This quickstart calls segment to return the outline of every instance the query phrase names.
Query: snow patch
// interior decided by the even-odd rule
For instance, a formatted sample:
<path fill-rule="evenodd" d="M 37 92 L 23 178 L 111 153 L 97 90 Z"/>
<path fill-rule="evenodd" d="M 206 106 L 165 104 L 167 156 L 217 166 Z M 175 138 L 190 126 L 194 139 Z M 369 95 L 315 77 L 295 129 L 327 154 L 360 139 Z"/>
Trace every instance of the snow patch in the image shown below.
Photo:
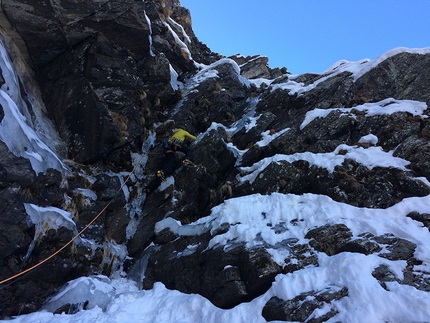
<path fill-rule="evenodd" d="M 92 309 L 97 307 L 105 311 L 115 293 L 114 287 L 110 284 L 110 280 L 106 277 L 101 275 L 92 278 L 90 277 L 81 277 L 69 282 L 53 297 L 41 308 L 47 311 L 52 312 L 65 305 L 77 305 L 78 309 L 83 309 L 84 305 L 86 309 Z"/>
<path fill-rule="evenodd" d="M 365 59 L 355 62 L 350 62 L 345 60 L 341 60 L 335 63 L 322 73 L 320 78 L 312 84 L 306 85 L 293 80 L 300 75 L 290 75 L 288 82 L 272 85 L 272 92 L 278 89 L 290 91 L 290 94 L 297 94 L 299 95 L 313 89 L 319 84 L 327 80 L 328 79 L 344 72 L 348 72 L 352 74 L 351 76 L 354 82 L 388 58 L 401 53 L 407 53 L 425 55 L 430 53 L 430 47 L 413 49 L 403 47 L 399 47 L 389 51 L 374 60 Z"/>
<path fill-rule="evenodd" d="M 312 152 L 297 153 L 289 155 L 278 154 L 272 157 L 267 157 L 248 167 L 241 167 L 241 172 L 249 174 L 241 176 L 238 174 L 237 179 L 241 182 L 249 181 L 251 185 L 257 177 L 270 163 L 284 161 L 291 163 L 295 161 L 302 160 L 308 161 L 312 165 L 324 168 L 333 173 L 335 167 L 341 165 L 347 158 L 355 160 L 370 169 L 377 167 L 394 167 L 407 171 L 406 166 L 410 164 L 410 162 L 400 158 L 392 156 L 394 151 L 386 152 L 380 147 L 372 147 L 366 148 L 341 144 L 332 153 L 310 153 Z"/>
<path fill-rule="evenodd" d="M 356 115 L 353 112 L 354 110 L 366 112 L 365 116 L 368 117 L 380 115 L 389 115 L 398 112 L 406 112 L 411 114 L 414 116 L 419 116 L 424 119 L 429 117 L 423 113 L 428 108 L 426 103 L 412 100 L 396 100 L 392 98 L 388 98 L 381 101 L 373 103 L 367 103 L 351 108 L 341 108 L 319 109 L 314 109 L 307 112 L 304 120 L 300 126 L 300 130 L 302 130 L 316 118 L 325 118 L 333 111 L 339 111 L 344 114 L 347 114 L 353 117 Z"/>
<path fill-rule="evenodd" d="M 261 134 L 262 136 L 262 140 L 259 141 L 255 144 L 258 145 L 260 147 L 266 146 L 275 139 L 277 138 L 288 131 L 291 128 L 286 128 L 282 130 L 275 133 L 271 135 L 269 130 L 266 131 Z"/>
<path fill-rule="evenodd" d="M 372 134 L 370 134 L 365 136 L 364 136 L 360 138 L 358 142 L 361 143 L 368 143 L 374 145 L 376 145 L 378 142 L 378 137 Z"/>

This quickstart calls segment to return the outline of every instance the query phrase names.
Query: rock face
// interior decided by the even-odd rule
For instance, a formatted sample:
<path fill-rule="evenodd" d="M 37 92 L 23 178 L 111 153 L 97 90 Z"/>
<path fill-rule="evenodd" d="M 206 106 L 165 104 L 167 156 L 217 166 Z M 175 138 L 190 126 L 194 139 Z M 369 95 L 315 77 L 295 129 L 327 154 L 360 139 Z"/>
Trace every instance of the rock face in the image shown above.
<path fill-rule="evenodd" d="M 226 309 L 251 300 L 267 291 L 278 274 L 292 273 L 303 268 L 318 266 L 318 252 L 330 257 L 343 253 L 358 253 L 407 263 L 403 279 L 399 279 L 388 266 L 379 266 L 372 274 L 384 288 L 392 280 L 425 291 L 430 290 L 428 275 L 413 268 L 423 262 L 415 257 L 415 243 L 395 236 L 366 232 L 356 237 L 345 224 L 333 223 L 307 230 L 302 241 L 290 239 L 277 246 L 290 252 L 281 265 L 271 257 L 269 244 L 247 249 L 246 243 L 238 242 L 226 249 L 222 246 L 210 247 L 211 239 L 227 231 L 228 225 L 194 235 L 180 235 L 169 229 L 158 230 L 157 224 L 167 217 L 186 225 L 210 214 L 213 208 L 228 199 L 253 194 L 320 194 L 342 203 L 365 208 L 388 208 L 408 197 L 429 195 L 430 126 L 427 108 L 430 103 L 430 54 L 399 52 L 375 62 L 374 66 L 358 77 L 341 65 L 324 75 L 308 74 L 292 77 L 285 68 L 268 68 L 268 58 L 259 56 L 245 57 L 238 55 L 228 58 L 213 52 L 196 38 L 192 30 L 190 13 L 175 0 L 156 1 L 62 0 L 53 1 L 3 0 L 0 37 L 17 73 L 27 122 L 62 160 L 62 168 L 36 172 L 28 158 L 14 154 L 0 135 L 0 281 L 46 259 L 91 223 L 81 236 L 51 260 L 18 280 L 7 281 L 0 289 L 0 318 L 36 311 L 65 282 L 84 275 L 104 274 L 108 276 L 121 269 L 146 289 L 161 281 L 168 288 L 204 296 L 217 306 Z M 312 291 L 291 299 L 271 298 L 261 314 L 268 320 L 324 322 L 337 314 L 334 304 L 349 293 L 346 287 Z M 177 153 L 174 176 L 161 185 L 155 175 L 165 158 L 160 144 L 178 126 L 200 136 L 191 146 L 195 168 L 184 167 Z M 402 167 L 367 166 L 352 158 L 352 148 L 386 152 L 410 163 Z M 389 109 L 399 104 L 400 100 L 420 101 L 426 107 L 419 111 L 396 111 L 389 113 L 368 113 L 375 106 Z M 334 153 L 341 162 L 329 169 L 310 162 L 300 155 Z M 74 224 L 55 227 L 33 217 L 49 210 L 52 217 L 68 216 Z M 271 162 L 252 180 L 246 180 L 254 171 L 253 166 L 279 154 L 300 157 Z M 430 215 L 412 212 L 403 215 L 429 229 Z M 273 224 L 273 231 L 281 233 L 301 220 L 296 219 L 286 224 Z M 48 119 L 56 133 L 51 136 L 38 122 L 42 117 Z M 0 83 L 6 94 L 8 78 L 5 68 L 1 74 Z M 316 108 L 326 112 L 323 117 L 309 118 Z M 0 106 L 0 122 L 9 117 L 4 106 Z M 316 310 L 325 307 L 324 316 L 310 315 Z M 265 82 L 253 82 L 258 78 L 264 78 Z M 260 143 L 270 137 L 269 144 Z"/>
<path fill-rule="evenodd" d="M 150 289 L 156 281 L 161 281 L 170 289 L 175 289 L 187 293 L 197 293 L 211 300 L 213 304 L 222 308 L 230 308 L 241 303 L 252 299 L 269 289 L 274 278 L 280 271 L 279 267 L 272 259 L 265 249 L 246 250 L 242 245 L 226 252 L 221 248 L 213 249 L 207 252 L 203 252 L 208 246 L 209 239 L 207 235 L 203 237 L 184 239 L 171 243 L 163 244 L 160 249 L 151 254 L 142 287 Z M 171 272 L 160 270 L 161 267 L 171 267 L 176 269 L 176 273 L 173 277 Z"/>
<path fill-rule="evenodd" d="M 3 1 L 2 6 L 7 18 L 27 44 L 28 51 L 37 74 L 46 107 L 62 137 L 67 143 L 69 157 L 79 162 L 92 163 L 130 143 L 144 131 L 144 127 L 150 127 L 153 121 L 146 124 L 146 120 L 153 109 L 175 103 L 178 99 L 178 89 L 173 89 L 170 83 L 171 79 L 169 64 L 174 68 L 181 78 L 195 69 L 190 53 L 186 53 L 178 44 L 169 29 L 178 29 L 171 19 L 165 16 L 169 8 L 155 1 L 91 1 L 87 2 L 65 1 L 56 2 L 46 1 Z M 184 20 L 189 20 L 189 12 L 180 9 Z M 191 34 L 192 38 L 188 37 L 184 42 L 197 43 L 196 38 Z M 202 45 L 191 46 L 197 53 Z M 183 38 L 185 34 L 178 33 Z"/>

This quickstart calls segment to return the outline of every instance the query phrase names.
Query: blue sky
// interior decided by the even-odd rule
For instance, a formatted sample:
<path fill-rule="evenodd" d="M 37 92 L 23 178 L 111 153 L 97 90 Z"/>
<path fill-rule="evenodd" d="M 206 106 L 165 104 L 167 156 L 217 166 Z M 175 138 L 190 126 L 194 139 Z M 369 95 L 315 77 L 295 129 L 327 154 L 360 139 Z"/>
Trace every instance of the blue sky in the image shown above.
<path fill-rule="evenodd" d="M 243 55 L 253 55 L 258 54 L 269 57 L 269 67 L 287 67 L 292 74 L 310 72 L 321 73 L 338 60 L 358 61 L 365 58 L 374 59 L 391 49 L 398 47 L 421 48 L 430 46 L 430 0 L 260 0 L 180 0 L 181 5 L 191 11 L 193 29 L 197 37 L 214 51 L 227 56 L 239 53 Z"/>

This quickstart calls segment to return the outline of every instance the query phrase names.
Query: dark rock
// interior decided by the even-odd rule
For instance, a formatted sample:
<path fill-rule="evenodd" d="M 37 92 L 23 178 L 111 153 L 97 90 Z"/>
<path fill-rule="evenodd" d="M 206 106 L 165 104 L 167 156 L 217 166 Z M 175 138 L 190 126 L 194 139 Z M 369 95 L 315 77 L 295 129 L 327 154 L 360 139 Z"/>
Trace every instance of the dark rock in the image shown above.
<path fill-rule="evenodd" d="M 232 139 L 236 146 L 240 149 L 244 149 L 255 143 L 255 141 L 261 139 L 261 134 L 266 131 L 269 124 L 271 124 L 276 117 L 272 112 L 266 112 L 259 116 L 255 126 L 248 130 L 244 128 L 236 134 L 234 136 Z"/>
<path fill-rule="evenodd" d="M 415 100 L 417 101 L 426 102 L 429 107 L 430 103 L 430 97 L 428 91 L 425 91 L 424 85 L 428 80 L 428 74 L 423 72 L 423 66 L 430 66 L 430 55 L 411 54 L 404 52 L 388 58 L 382 62 L 377 67 L 372 69 L 357 80 L 356 80 L 354 89 L 361 100 L 366 102 L 370 101 L 375 102 L 388 98 Z"/>
<path fill-rule="evenodd" d="M 415 287 L 416 289 L 427 292 L 430 292 L 430 271 L 425 268 L 426 267 L 420 266 L 422 262 L 414 258 L 408 260 L 406 268 L 403 271 L 403 279 L 399 281 L 399 283 Z M 419 265 L 416 267 L 414 266 Z"/>
<path fill-rule="evenodd" d="M 286 69 L 278 69 L 280 68 L 271 69 L 268 65 L 268 58 L 264 56 L 254 55 L 256 56 L 249 56 L 245 57 L 240 55 L 235 55 L 228 57 L 235 61 L 240 67 L 242 76 L 248 79 L 254 79 L 261 78 L 272 79 L 280 77 L 284 74 L 288 73 Z"/>
<path fill-rule="evenodd" d="M 0 191 L 0 199 L 2 202 L 0 208 L 0 215 L 1 213 L 0 224 L 1 229 L 0 232 L 0 259 L 2 259 L 0 269 L 1 279 L 5 279 L 20 271 L 22 265 L 31 242 L 33 238 L 31 227 L 27 220 L 27 215 L 23 203 L 22 197 L 17 187 L 10 187 Z"/>
<path fill-rule="evenodd" d="M 381 251 L 381 248 L 376 242 L 365 239 L 360 238 L 348 242 L 343 246 L 341 250 L 347 252 L 354 252 L 361 253 L 367 255 Z"/>
<path fill-rule="evenodd" d="M 275 277 L 281 270 L 265 249 L 254 249 L 248 250 L 239 245 L 225 252 L 222 248 L 206 249 L 211 235 L 205 234 L 201 236 L 180 237 L 173 242 L 161 245 L 159 249 L 151 254 L 148 263 L 143 284 L 145 288 L 152 288 L 155 281 L 161 281 L 167 288 L 176 289 L 185 293 L 197 293 L 207 298 L 215 305 L 222 308 L 230 308 L 264 293 L 271 285 Z"/>
<path fill-rule="evenodd" d="M 285 265 L 283 265 L 282 272 L 285 273 L 291 273 L 309 266 L 318 266 L 318 257 L 314 251 L 306 244 L 294 244 L 289 246 L 291 255 L 285 261 Z"/>
<path fill-rule="evenodd" d="M 244 110 L 248 105 L 247 100 L 251 93 L 251 88 L 239 74 L 233 61 L 225 59 L 211 68 L 219 77 L 211 77 L 204 80 L 187 96 L 187 100 L 181 102 L 180 111 L 174 116 L 179 124 L 188 124 L 191 122 L 196 131 L 187 126 L 188 130 L 192 132 L 203 132 L 207 130 L 213 122 L 218 122 L 228 126 L 238 118 L 241 118 Z"/>
<path fill-rule="evenodd" d="M 397 157 L 403 158 L 411 162 L 410 168 L 419 176 L 430 177 L 430 161 L 426 157 L 430 151 L 430 145 L 427 138 L 420 138 L 416 135 L 413 135 L 403 141 L 396 149 L 393 155 Z"/>
<path fill-rule="evenodd" d="M 273 321 L 277 320 L 282 321 L 318 322 L 324 322 L 335 316 L 338 312 L 334 307 L 332 303 L 344 297 L 348 296 L 348 289 L 345 287 L 341 289 L 327 290 L 317 292 L 313 291 L 301 294 L 290 300 L 284 300 L 275 296 L 270 299 L 263 308 L 262 315 L 268 321 Z M 307 320 L 316 309 L 321 308 L 326 305 L 329 305 L 330 310 L 326 310 L 326 314 Z"/>
<path fill-rule="evenodd" d="M 266 194 L 273 192 L 300 194 L 308 192 L 327 195 L 337 201 L 361 207 L 378 208 L 387 208 L 407 197 L 416 196 L 427 196 L 430 192 L 430 188 L 421 180 L 411 177 L 406 172 L 393 167 L 387 168 L 375 167 L 370 169 L 351 159 L 346 159 L 341 165 L 335 167 L 334 171 L 330 172 L 323 168 L 309 165 L 308 161 L 302 160 L 291 163 L 285 161 L 273 162 L 260 172 L 252 183 L 246 182 L 235 187 L 236 194 L 240 195 L 251 194 L 255 192 Z M 258 152 L 249 150 L 245 157 L 258 158 Z"/>
<path fill-rule="evenodd" d="M 235 156 L 228 148 L 221 134 L 217 130 L 212 130 L 202 138 L 193 148 L 193 159 L 195 163 L 203 165 L 208 173 L 221 178 L 232 171 L 236 160 Z"/>
<path fill-rule="evenodd" d="M 166 228 L 157 234 L 156 233 L 156 237 L 154 241 L 157 244 L 165 244 L 170 242 L 178 238 L 178 235 L 171 231 L 169 228 Z"/>
<path fill-rule="evenodd" d="M 398 281 L 398 280 L 395 274 L 390 270 L 388 266 L 384 265 L 381 265 L 374 269 L 375 270 L 371 273 L 373 277 L 378 280 L 378 281 L 384 289 L 388 290 L 387 285 L 386 287 L 386 282 Z"/>
<path fill-rule="evenodd" d="M 23 0 L 18 2 L 6 1 L 2 5 L 10 21 L 26 41 L 31 55 L 37 66 L 45 66 L 56 56 L 98 32 L 109 35 L 121 46 L 135 53 L 149 53 L 149 42 L 148 37 L 144 38 L 139 42 L 132 41 L 127 35 L 134 34 L 140 34 L 149 35 L 149 28 L 144 18 L 139 16 L 139 11 L 142 6 L 128 1 L 123 3 L 104 1 L 91 1 L 79 4 L 64 2 L 55 6 L 47 0 L 36 3 Z"/>
<path fill-rule="evenodd" d="M 163 191 L 156 189 L 154 193 L 147 197 L 145 201 L 139 223 L 134 234 L 127 243 L 127 250 L 131 257 L 139 256 L 150 243 L 154 241 L 155 237 L 154 227 L 157 222 L 162 220 L 167 212 L 173 208 L 171 203 L 173 194 L 173 187 L 169 187 Z"/>
<path fill-rule="evenodd" d="M 392 260 L 406 260 L 411 259 L 414 255 L 416 245 L 413 243 L 404 239 L 398 238 L 390 234 L 385 235 L 376 237 L 373 239 L 378 243 L 385 246 L 387 252 L 380 253 L 379 256 Z"/>
<path fill-rule="evenodd" d="M 423 214 L 416 212 L 412 212 L 407 215 L 407 216 L 416 221 L 422 222 L 422 224 L 430 230 L 430 214 L 427 213 Z"/>
<path fill-rule="evenodd" d="M 247 182 L 241 186 L 237 187 L 236 191 L 242 194 L 250 194 L 255 193 L 268 194 L 272 192 L 290 193 L 291 192 L 298 193 L 301 191 L 305 191 L 304 186 L 306 186 L 306 181 L 301 170 L 297 168 L 291 163 L 284 161 L 272 162 L 261 172 L 257 176 L 251 184 Z"/>
<path fill-rule="evenodd" d="M 58 126 L 62 137 L 68 144 L 70 157 L 80 162 L 91 163 L 100 159 L 111 151 L 126 143 L 130 137 L 135 137 L 142 132 L 142 127 L 134 122 L 139 119 L 139 113 L 132 105 L 137 95 L 137 84 L 133 76 L 136 72 L 135 63 L 130 58 L 128 53 L 112 48 L 107 39 L 100 35 L 96 38 L 90 37 L 76 47 L 73 53 L 65 52 L 52 61 L 49 65 L 43 68 L 41 74 L 42 90 L 45 99 L 48 103 L 47 108 L 53 119 Z M 113 106 L 114 102 L 121 102 L 121 106 Z"/>
<path fill-rule="evenodd" d="M 241 271 L 241 280 L 244 281 L 248 294 L 253 295 L 260 295 L 270 287 L 276 275 L 280 272 L 280 268 L 274 261 L 269 253 L 264 248 L 252 249 L 243 254 L 239 267 Z"/>
<path fill-rule="evenodd" d="M 348 227 L 343 224 L 339 224 L 331 225 L 328 224 L 321 227 L 310 230 L 305 236 L 306 239 L 313 239 L 308 243 L 316 250 L 324 252 L 330 256 L 334 255 L 342 251 L 343 247 L 347 244 L 352 236 L 352 234 Z"/>
<path fill-rule="evenodd" d="M 33 185 L 27 190 L 30 198 L 31 196 L 31 202 L 36 204 L 40 206 L 52 206 L 61 207 L 65 201 L 64 200 L 64 194 L 65 190 L 62 186 L 63 178 L 63 174 L 56 170 L 52 169 L 48 169 L 44 174 L 39 174 L 36 179 Z"/>
<path fill-rule="evenodd" d="M 25 188 L 33 184 L 36 178 L 36 175 L 28 159 L 21 157 L 17 157 L 12 154 L 4 142 L 0 141 L 0 188 L 4 188 L 9 186 L 14 182 L 18 184 L 23 188 Z"/>

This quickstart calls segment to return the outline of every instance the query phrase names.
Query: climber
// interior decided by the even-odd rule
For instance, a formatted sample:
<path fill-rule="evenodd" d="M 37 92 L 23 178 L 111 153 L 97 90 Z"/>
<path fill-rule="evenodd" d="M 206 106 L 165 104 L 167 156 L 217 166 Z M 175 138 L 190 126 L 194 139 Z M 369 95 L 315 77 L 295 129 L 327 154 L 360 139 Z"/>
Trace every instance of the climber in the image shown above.
<path fill-rule="evenodd" d="M 189 162 L 191 157 L 191 150 L 189 149 L 189 145 L 196 140 L 196 137 L 192 135 L 184 129 L 179 128 L 174 130 L 171 138 L 163 141 L 162 145 L 166 159 L 162 167 L 162 169 L 157 171 L 157 177 L 164 181 L 166 177 L 171 175 L 173 173 L 175 162 L 175 152 L 178 151 L 185 153 L 185 159 L 182 161 L 185 163 Z"/>

